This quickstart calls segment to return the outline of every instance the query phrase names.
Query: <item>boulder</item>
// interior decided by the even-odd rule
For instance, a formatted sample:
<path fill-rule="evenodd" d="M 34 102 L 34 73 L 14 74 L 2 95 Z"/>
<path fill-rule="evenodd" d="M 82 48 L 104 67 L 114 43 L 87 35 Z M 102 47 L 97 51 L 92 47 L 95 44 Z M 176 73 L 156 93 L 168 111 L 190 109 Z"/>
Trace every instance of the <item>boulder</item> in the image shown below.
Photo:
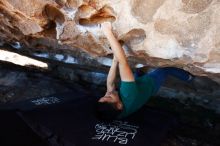
<path fill-rule="evenodd" d="M 110 20 L 113 24 L 113 30 L 115 35 L 126 47 L 130 53 L 128 58 L 133 67 L 138 64 L 150 65 L 154 67 L 173 66 L 185 69 L 195 75 L 201 76 L 205 76 L 219 83 L 220 50 L 220 4 L 219 0 L 128 0 L 124 1 L 116 0 L 55 0 L 37 0 L 33 1 L 25 0 L 1 0 L 0 3 L 0 41 L 6 44 L 13 44 L 18 41 L 23 47 L 19 53 L 25 52 L 32 56 L 35 53 L 57 53 L 73 55 L 83 53 L 88 57 L 98 61 L 100 57 L 105 57 L 112 53 L 107 40 L 97 24 Z"/>

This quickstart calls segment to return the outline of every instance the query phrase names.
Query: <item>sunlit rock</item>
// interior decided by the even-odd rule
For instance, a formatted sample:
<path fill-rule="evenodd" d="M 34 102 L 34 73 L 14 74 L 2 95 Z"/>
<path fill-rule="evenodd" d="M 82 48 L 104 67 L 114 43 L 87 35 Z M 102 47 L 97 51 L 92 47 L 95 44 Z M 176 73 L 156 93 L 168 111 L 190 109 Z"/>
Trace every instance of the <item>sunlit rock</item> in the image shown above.
<path fill-rule="evenodd" d="M 58 9 L 54 6 L 49 4 L 48 3 L 45 7 L 45 12 L 49 20 L 55 22 L 56 26 L 56 38 L 58 41 L 60 36 L 63 32 L 64 28 L 64 22 L 66 21 L 65 19 L 65 15 Z"/>
<path fill-rule="evenodd" d="M 61 25 L 62 24 L 65 22 L 65 17 L 63 13 L 57 8 L 54 6 L 50 4 L 46 4 L 45 7 L 45 13 L 49 20 L 53 21 Z"/>
<path fill-rule="evenodd" d="M 61 5 L 59 6 L 64 6 L 67 2 L 67 0 L 55 0 L 57 4 Z"/>
<path fill-rule="evenodd" d="M 155 67 L 162 66 L 174 66 L 182 68 L 196 75 L 207 76 L 216 81 L 220 70 L 218 69 L 220 50 L 220 4 L 219 0 L 128 0 L 124 1 L 116 0 L 38 0 L 31 1 L 27 0 L 0 0 L 0 39 L 3 44 L 10 44 L 13 42 L 20 42 L 23 48 L 18 51 L 23 51 L 30 54 L 48 53 L 52 54 L 69 55 L 75 57 L 69 62 L 73 62 L 84 59 L 78 58 L 80 55 L 90 57 L 100 63 L 100 57 L 105 57 L 112 53 L 107 40 L 100 28 L 98 24 L 107 21 L 111 21 L 113 25 L 113 32 L 117 38 L 122 44 L 132 66 L 136 64 L 148 64 Z M 111 64 L 107 61 L 101 61 L 105 67 Z M 65 57 L 58 58 L 58 60 L 65 60 Z"/>
<path fill-rule="evenodd" d="M 78 8 L 78 14 L 79 16 L 78 17 L 82 18 L 86 18 L 91 16 L 93 14 L 97 12 L 97 10 L 93 7 L 89 5 L 84 4 L 82 5 Z"/>
<path fill-rule="evenodd" d="M 113 9 L 112 8 L 108 6 L 104 6 L 104 7 L 97 11 L 98 12 L 94 14 L 88 18 L 80 18 L 79 20 L 79 24 L 81 25 L 88 26 L 100 24 L 104 22 L 114 22 L 116 19 L 114 15 Z"/>
<path fill-rule="evenodd" d="M 0 50 L 0 60 L 3 61 L 11 62 L 12 63 L 23 66 L 30 66 L 32 65 L 38 67 L 45 68 L 45 70 L 48 66 L 47 63 L 42 62 L 35 59 L 32 59 L 25 56 L 20 55 L 16 53 L 13 53 L 8 51 Z"/>
<path fill-rule="evenodd" d="M 137 44 L 141 43 L 146 37 L 146 34 L 144 30 L 142 29 L 133 29 L 131 30 L 125 34 L 123 34 L 120 38 L 120 40 L 124 42 L 124 43 L 128 45 L 128 44 L 132 45 L 130 44 Z"/>
<path fill-rule="evenodd" d="M 210 5 L 213 0 L 182 0 L 183 4 L 183 11 L 189 13 L 196 13 L 200 12 L 204 10 Z"/>
<path fill-rule="evenodd" d="M 151 21 L 152 21 L 154 15 L 157 11 L 159 7 L 163 4 L 165 0 L 131 0 L 132 12 L 132 13 L 136 19 L 142 23 L 146 24 L 147 23 Z"/>

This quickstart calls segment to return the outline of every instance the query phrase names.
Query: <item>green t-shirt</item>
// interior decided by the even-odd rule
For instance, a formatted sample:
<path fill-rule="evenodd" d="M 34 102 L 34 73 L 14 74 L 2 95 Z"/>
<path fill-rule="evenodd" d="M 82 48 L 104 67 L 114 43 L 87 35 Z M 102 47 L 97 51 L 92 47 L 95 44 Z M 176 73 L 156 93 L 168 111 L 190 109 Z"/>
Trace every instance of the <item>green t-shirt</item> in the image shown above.
<path fill-rule="evenodd" d="M 155 87 L 153 79 L 147 75 L 145 75 L 135 79 L 135 81 L 128 82 L 124 81 L 121 81 L 120 90 L 120 97 L 123 104 L 123 110 L 121 114 L 120 114 L 118 118 L 123 118 L 133 113 L 142 107 L 149 99 L 153 94 L 155 89 L 154 87 Z"/>

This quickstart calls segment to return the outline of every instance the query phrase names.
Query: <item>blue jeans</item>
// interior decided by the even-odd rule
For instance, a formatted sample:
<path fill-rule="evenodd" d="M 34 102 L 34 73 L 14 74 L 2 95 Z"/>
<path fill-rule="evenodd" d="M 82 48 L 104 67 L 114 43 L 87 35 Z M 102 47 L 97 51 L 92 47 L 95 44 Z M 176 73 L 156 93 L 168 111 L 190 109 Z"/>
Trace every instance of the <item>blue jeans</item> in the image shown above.
<path fill-rule="evenodd" d="M 186 71 L 182 69 L 173 67 L 165 67 L 163 68 L 158 68 L 151 71 L 146 74 L 150 76 L 151 77 L 152 77 L 155 82 L 155 93 L 157 92 L 163 83 L 164 83 L 168 76 L 172 76 L 177 78 L 183 81 L 189 82 L 193 79 L 193 75 Z M 135 73 L 135 77 L 138 77 L 138 74 Z"/>

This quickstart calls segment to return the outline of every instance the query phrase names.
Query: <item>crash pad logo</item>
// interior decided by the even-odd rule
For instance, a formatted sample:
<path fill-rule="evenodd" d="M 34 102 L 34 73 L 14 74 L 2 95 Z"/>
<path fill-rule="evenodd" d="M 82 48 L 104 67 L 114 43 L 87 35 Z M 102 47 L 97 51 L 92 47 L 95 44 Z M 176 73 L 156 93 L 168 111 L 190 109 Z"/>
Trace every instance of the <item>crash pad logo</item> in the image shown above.
<path fill-rule="evenodd" d="M 60 102 L 60 99 L 56 97 L 44 97 L 30 101 L 36 105 L 48 105 L 58 103 Z"/>
<path fill-rule="evenodd" d="M 134 139 L 138 131 L 139 126 L 135 126 L 131 125 L 126 122 L 118 121 L 114 121 L 110 123 L 100 123 L 95 125 L 96 135 L 93 137 L 91 138 L 94 140 L 106 141 L 116 143 L 123 144 L 127 144 L 129 141 Z"/>

